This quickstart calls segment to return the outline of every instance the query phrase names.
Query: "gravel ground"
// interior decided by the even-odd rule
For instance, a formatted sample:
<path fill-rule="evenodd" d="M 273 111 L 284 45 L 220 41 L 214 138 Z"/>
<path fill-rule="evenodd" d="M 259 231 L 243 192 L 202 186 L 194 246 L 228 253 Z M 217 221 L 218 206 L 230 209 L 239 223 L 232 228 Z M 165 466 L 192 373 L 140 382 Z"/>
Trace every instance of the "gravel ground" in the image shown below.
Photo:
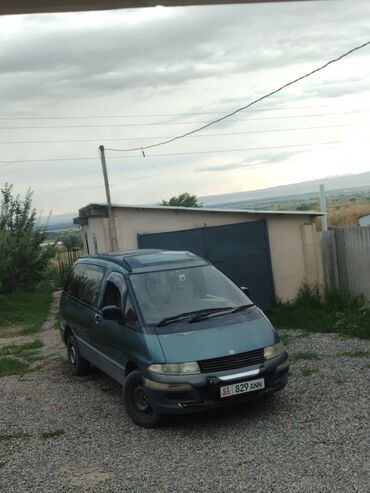
<path fill-rule="evenodd" d="M 290 380 L 286 389 L 271 399 L 202 414 L 171 418 L 163 427 L 153 430 L 141 429 L 132 424 L 121 405 L 120 386 L 99 371 L 82 379 L 70 376 L 57 331 L 46 330 L 44 340 L 48 344 L 43 368 L 36 373 L 0 378 L 0 435 L 25 433 L 17 438 L 0 441 L 0 491 L 5 493 L 40 492 L 141 492 L 300 492 L 369 492 L 369 429 L 368 386 L 369 357 L 341 354 L 347 352 L 370 351 L 370 342 L 353 339 L 342 339 L 336 335 L 316 334 L 309 337 L 294 331 L 288 346 L 292 359 Z M 319 359 L 306 360 L 307 352 L 315 354 Z M 44 432 L 55 432 L 54 436 L 42 437 Z"/>

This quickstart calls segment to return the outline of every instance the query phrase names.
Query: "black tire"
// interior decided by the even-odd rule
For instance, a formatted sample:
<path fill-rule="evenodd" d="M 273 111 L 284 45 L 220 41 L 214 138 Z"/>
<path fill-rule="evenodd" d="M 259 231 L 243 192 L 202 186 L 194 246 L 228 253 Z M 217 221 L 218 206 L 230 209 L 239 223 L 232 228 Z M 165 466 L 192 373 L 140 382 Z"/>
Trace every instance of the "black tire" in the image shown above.
<path fill-rule="evenodd" d="M 159 425 L 162 420 L 162 415 L 153 409 L 145 393 L 143 379 L 140 372 L 134 369 L 125 379 L 123 387 L 123 402 L 127 412 L 136 425 L 146 428 L 153 428 Z"/>
<path fill-rule="evenodd" d="M 67 355 L 69 366 L 71 371 L 74 376 L 82 376 L 88 374 L 90 371 L 90 363 L 80 355 L 77 343 L 74 336 L 70 335 L 67 340 Z"/>

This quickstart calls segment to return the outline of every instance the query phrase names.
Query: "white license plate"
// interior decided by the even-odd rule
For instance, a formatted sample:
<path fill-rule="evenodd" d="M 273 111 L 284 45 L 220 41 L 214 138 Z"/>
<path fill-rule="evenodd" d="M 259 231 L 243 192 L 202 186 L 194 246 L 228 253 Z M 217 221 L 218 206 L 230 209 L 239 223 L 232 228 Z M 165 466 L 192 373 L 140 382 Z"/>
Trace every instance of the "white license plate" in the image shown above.
<path fill-rule="evenodd" d="M 220 397 L 223 398 L 254 391 L 261 390 L 265 388 L 265 382 L 263 377 L 259 379 L 251 380 L 234 384 L 227 385 L 220 388 Z"/>

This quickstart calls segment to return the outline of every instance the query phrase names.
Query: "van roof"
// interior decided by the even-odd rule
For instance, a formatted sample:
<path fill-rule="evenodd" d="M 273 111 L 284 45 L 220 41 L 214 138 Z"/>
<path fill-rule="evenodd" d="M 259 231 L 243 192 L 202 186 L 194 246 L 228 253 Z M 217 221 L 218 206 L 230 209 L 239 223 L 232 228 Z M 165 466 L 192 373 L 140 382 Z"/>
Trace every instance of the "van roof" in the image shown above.
<path fill-rule="evenodd" d="M 139 249 L 137 250 L 129 250 L 93 255 L 85 255 L 80 258 L 93 258 L 108 261 L 120 265 L 129 272 L 145 272 L 159 270 L 172 267 L 175 268 L 205 265 L 209 265 L 207 261 L 187 251 L 177 251 L 154 249 Z"/>

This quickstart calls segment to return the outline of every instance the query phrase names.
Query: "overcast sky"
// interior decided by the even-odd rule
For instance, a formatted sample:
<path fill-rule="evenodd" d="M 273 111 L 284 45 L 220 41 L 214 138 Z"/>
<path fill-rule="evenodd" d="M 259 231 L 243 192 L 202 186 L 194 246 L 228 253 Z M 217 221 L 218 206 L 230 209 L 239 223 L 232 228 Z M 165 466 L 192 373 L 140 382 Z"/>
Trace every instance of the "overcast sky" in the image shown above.
<path fill-rule="evenodd" d="M 34 205 L 45 213 L 51 210 L 55 214 L 75 211 L 90 202 L 105 202 L 105 196 L 98 150 L 100 144 L 116 148 L 140 147 L 185 132 L 235 109 L 370 39 L 370 1 L 323 1 L 275 4 L 143 9 L 103 12 L 0 17 L 0 185 L 7 181 L 22 195 L 29 186 L 34 190 Z M 145 158 L 138 152 L 106 152 L 113 199 L 117 203 L 137 204 L 153 203 L 185 191 L 201 196 L 257 189 L 323 177 L 370 170 L 370 51 L 368 47 L 229 120 L 191 137 L 148 151 Z"/>

